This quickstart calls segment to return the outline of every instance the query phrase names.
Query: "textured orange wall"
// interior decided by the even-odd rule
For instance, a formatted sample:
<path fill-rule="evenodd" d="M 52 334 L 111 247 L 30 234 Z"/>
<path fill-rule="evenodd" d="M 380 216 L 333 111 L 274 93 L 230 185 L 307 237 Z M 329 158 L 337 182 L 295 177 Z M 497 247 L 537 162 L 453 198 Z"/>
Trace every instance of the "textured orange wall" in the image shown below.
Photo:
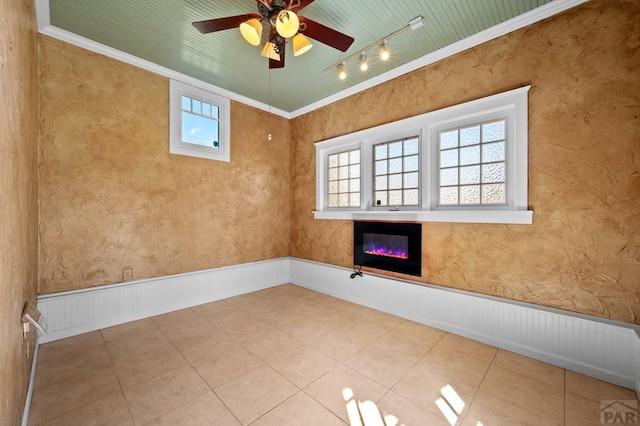
<path fill-rule="evenodd" d="M 42 35 L 39 39 L 41 131 L 39 167 L 40 235 L 40 293 L 50 293 L 123 281 L 123 269 L 132 269 L 134 279 L 161 276 L 287 256 L 289 251 L 290 183 L 290 133 L 288 120 L 235 102 L 231 103 L 231 163 L 226 163 L 168 154 L 168 79 Z M 271 142 L 267 141 L 267 133 L 275 135 Z"/>
<path fill-rule="evenodd" d="M 0 425 L 19 425 L 22 417 L 29 378 L 34 338 L 33 330 L 28 346 L 24 344 L 21 319 L 22 308 L 26 302 L 35 303 L 37 279 L 37 143 L 38 136 L 37 95 L 37 53 L 35 19 L 32 0 L 0 0 L 0 265 Z"/>
<path fill-rule="evenodd" d="M 534 213 L 534 225 L 514 225 L 423 223 L 423 281 L 491 295 L 494 284 L 500 284 L 503 297 L 640 324 L 640 19 L 640 2 L 633 0 L 591 1 L 557 16 L 489 42 L 313 112 L 292 120 L 292 256 L 351 267 L 352 223 L 348 221 L 313 220 L 311 213 L 315 205 L 315 142 L 526 85 L 533 85 L 529 95 L 529 204 Z"/>

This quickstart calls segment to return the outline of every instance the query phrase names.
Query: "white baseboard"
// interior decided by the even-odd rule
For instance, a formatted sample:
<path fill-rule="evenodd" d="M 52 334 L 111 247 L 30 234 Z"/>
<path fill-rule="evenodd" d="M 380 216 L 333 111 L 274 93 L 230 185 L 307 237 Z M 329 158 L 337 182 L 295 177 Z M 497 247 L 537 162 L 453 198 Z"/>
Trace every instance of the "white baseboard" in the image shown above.
<path fill-rule="evenodd" d="M 189 273 L 135 281 L 119 284 L 38 296 L 38 308 L 46 319 L 47 333 L 40 338 L 40 343 L 45 343 L 104 328 L 209 302 L 271 287 L 288 282 L 290 258 L 281 258 L 277 259 Z"/>
<path fill-rule="evenodd" d="M 634 390 L 640 395 L 640 326 L 467 292 L 369 274 L 349 280 L 352 271 L 345 268 L 293 258 L 280 258 L 265 261 L 203 271 L 48 295 L 38 296 L 38 308 L 47 319 L 48 333 L 40 338 L 40 344 L 135 320 L 279 285 L 288 282 L 489 344 Z"/>
<path fill-rule="evenodd" d="M 612 321 L 504 299 L 429 285 L 422 285 L 401 280 L 368 274 L 361 278 L 350 279 L 351 270 L 330 265 L 296 259 L 291 259 L 290 282 L 301 286 L 463 336 L 631 389 L 638 389 L 640 378 L 640 327 L 627 323 Z"/>

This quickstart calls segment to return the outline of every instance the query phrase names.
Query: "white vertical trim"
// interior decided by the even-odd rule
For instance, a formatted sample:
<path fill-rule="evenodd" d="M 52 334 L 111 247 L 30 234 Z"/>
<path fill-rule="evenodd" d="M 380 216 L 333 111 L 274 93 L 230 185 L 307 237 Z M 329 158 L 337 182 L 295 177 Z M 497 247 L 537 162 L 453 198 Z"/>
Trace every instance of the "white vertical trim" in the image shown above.
<path fill-rule="evenodd" d="M 37 364 L 37 360 L 39 352 L 39 338 L 38 331 L 34 328 L 34 332 L 36 335 L 36 339 L 31 368 L 27 391 L 21 424 L 21 426 L 28 426 L 29 417 L 32 398 L 35 382 L 36 368 Z"/>

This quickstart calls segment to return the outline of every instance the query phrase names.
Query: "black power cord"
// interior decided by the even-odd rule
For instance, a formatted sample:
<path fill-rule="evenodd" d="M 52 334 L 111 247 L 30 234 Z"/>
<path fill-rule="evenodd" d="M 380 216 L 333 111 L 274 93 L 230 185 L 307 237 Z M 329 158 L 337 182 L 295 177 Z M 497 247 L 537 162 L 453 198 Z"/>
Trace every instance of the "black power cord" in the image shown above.
<path fill-rule="evenodd" d="M 354 267 L 354 272 L 350 275 L 350 279 L 354 279 L 357 276 L 362 277 L 363 275 L 362 270 L 362 266 L 360 266 L 356 271 L 355 264 Z"/>

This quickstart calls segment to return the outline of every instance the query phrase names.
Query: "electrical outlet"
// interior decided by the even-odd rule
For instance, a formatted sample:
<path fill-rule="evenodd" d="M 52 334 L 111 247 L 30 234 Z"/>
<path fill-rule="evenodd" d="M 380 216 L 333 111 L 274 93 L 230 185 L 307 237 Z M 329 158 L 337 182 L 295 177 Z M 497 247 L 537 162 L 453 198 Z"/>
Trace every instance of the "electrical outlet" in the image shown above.
<path fill-rule="evenodd" d="M 502 294 L 502 285 L 499 283 L 493 283 L 492 286 L 492 294 L 496 295 L 497 296 L 501 296 Z"/>
<path fill-rule="evenodd" d="M 128 281 L 133 279 L 133 273 L 132 269 L 123 269 L 123 281 Z"/>

